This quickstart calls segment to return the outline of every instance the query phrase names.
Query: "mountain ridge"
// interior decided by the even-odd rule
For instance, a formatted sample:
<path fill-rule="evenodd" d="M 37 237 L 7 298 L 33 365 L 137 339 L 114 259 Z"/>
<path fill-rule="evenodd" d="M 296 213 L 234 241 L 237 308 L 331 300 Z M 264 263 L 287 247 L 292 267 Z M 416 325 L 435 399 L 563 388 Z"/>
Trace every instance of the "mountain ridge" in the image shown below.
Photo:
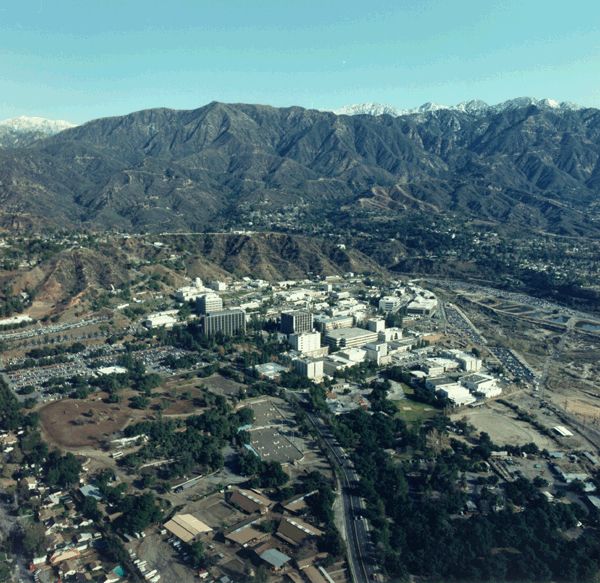
<path fill-rule="evenodd" d="M 431 102 L 427 102 L 415 108 L 398 108 L 392 105 L 369 102 L 349 105 L 333 110 L 336 115 L 391 115 L 395 117 L 406 115 L 416 115 L 444 110 L 457 111 L 478 115 L 488 112 L 500 112 L 530 106 L 559 110 L 571 110 L 584 109 L 584 107 L 567 101 L 559 102 L 550 98 L 519 97 L 507 100 L 494 105 L 489 104 L 482 100 L 474 99 L 461 102 L 455 105 L 444 105 Z"/>
<path fill-rule="evenodd" d="M 600 189 L 600 111 L 527 105 L 473 115 L 465 111 L 440 109 L 415 116 L 348 116 L 297 107 L 279 108 L 268 106 L 213 102 L 193 110 L 152 109 L 91 121 L 35 142 L 25 148 L 0 150 L 0 225 L 9 228 L 31 228 L 38 224 L 134 231 L 196 231 L 211 228 L 232 228 L 276 220 L 282 225 L 299 223 L 288 218 L 302 209 L 303 221 L 317 221 L 328 213 L 368 211 L 372 214 L 388 214 L 428 210 L 522 228 L 531 228 L 566 234 L 595 233 Z"/>

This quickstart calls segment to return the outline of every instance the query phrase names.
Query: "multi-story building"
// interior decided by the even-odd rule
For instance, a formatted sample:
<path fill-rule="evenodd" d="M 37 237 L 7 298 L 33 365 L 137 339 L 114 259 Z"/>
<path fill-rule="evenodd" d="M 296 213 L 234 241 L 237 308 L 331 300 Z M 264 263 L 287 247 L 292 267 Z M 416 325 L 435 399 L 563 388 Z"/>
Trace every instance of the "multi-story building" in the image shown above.
<path fill-rule="evenodd" d="M 183 287 L 178 289 L 175 293 L 176 299 L 181 302 L 186 302 L 195 300 L 206 291 L 200 278 L 196 278 L 192 284 L 192 285 Z"/>
<path fill-rule="evenodd" d="M 239 333 L 245 333 L 246 329 L 246 315 L 243 310 L 236 309 L 232 310 L 224 310 L 208 313 L 201 318 L 201 327 L 202 333 L 206 336 L 211 336 L 220 333 L 226 336 L 232 336 Z"/>
<path fill-rule="evenodd" d="M 295 372 L 299 375 L 309 379 L 321 380 L 323 377 L 324 364 L 322 359 L 316 359 L 304 358 L 302 359 L 295 359 L 293 362 Z"/>
<path fill-rule="evenodd" d="M 341 328 L 328 331 L 325 335 L 325 342 L 331 347 L 337 349 L 341 348 L 360 347 L 368 343 L 374 342 L 378 340 L 378 333 L 360 328 Z"/>
<path fill-rule="evenodd" d="M 292 348 L 303 354 L 310 354 L 319 351 L 321 347 L 321 334 L 318 332 L 305 332 L 297 334 L 290 334 L 288 338 Z"/>
<path fill-rule="evenodd" d="M 178 310 L 174 309 L 175 310 L 169 310 L 148 314 L 143 321 L 143 325 L 150 329 L 162 327 L 168 328 L 172 328 L 177 322 Z"/>
<path fill-rule="evenodd" d="M 377 332 L 383 332 L 385 329 L 385 320 L 382 318 L 369 318 L 367 321 L 367 327 L 370 331 Z"/>
<path fill-rule="evenodd" d="M 222 281 L 217 280 L 213 280 L 207 284 L 207 287 L 214 290 L 218 292 L 227 290 L 227 283 Z"/>
<path fill-rule="evenodd" d="M 461 378 L 461 384 L 470 390 L 474 394 L 483 396 L 489 398 L 497 396 L 502 393 L 502 389 L 497 384 L 495 377 L 484 374 L 472 373 Z"/>
<path fill-rule="evenodd" d="M 365 345 L 366 355 L 367 359 L 374 362 L 379 366 L 390 362 L 391 358 L 388 354 L 388 345 L 384 342 L 379 341 L 377 342 L 369 343 Z"/>
<path fill-rule="evenodd" d="M 438 305 L 438 300 L 434 297 L 426 297 L 418 296 L 407 305 L 407 313 L 410 314 L 429 315 L 433 314 L 436 310 Z"/>
<path fill-rule="evenodd" d="M 214 293 L 206 293 L 197 298 L 197 304 L 200 314 L 208 314 L 214 312 L 223 311 L 223 303 L 222 298 L 218 295 Z"/>
<path fill-rule="evenodd" d="M 386 313 L 395 312 L 400 308 L 401 302 L 399 297 L 395 296 L 383 296 L 379 301 L 379 310 Z"/>
<path fill-rule="evenodd" d="M 346 315 L 331 317 L 319 315 L 315 319 L 315 327 L 322 332 L 326 332 L 330 330 L 341 328 L 349 328 L 353 326 L 355 322 L 354 315 Z"/>
<path fill-rule="evenodd" d="M 285 334 L 292 334 L 312 331 L 313 327 L 313 317 L 312 313 L 305 311 L 292 311 L 290 312 L 282 312 L 281 319 L 280 331 Z"/>

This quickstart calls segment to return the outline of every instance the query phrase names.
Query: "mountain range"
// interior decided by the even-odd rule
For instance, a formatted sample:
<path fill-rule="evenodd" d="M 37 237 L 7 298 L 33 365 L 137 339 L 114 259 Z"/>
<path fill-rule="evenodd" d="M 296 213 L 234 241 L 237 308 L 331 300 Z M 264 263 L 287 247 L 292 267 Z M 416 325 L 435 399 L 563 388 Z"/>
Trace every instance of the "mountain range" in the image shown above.
<path fill-rule="evenodd" d="M 416 113 L 389 115 L 343 115 L 297 107 L 281 108 L 260 105 L 212 103 L 194 110 L 151 109 L 116 117 L 100 119 L 50 135 L 0 149 L 0 225 L 9 228 L 82 227 L 136 231 L 194 231 L 241 223 L 251 213 L 269 217 L 301 206 L 307 221 L 318 221 L 323 213 L 358 212 L 391 217 L 398 213 L 422 212 L 448 214 L 463 219 L 571 235 L 597 233 L 600 185 L 600 110 L 525 98 L 492 107 L 474 101 L 451 108 L 431 105 Z"/>
<path fill-rule="evenodd" d="M 464 101 L 452 106 L 443 105 L 430 102 L 425 103 L 416 108 L 404 109 L 397 108 L 393 106 L 376 103 L 366 103 L 349 105 L 333 111 L 338 115 L 391 115 L 395 117 L 406 115 L 413 115 L 424 114 L 444 110 L 456 111 L 473 115 L 483 115 L 503 112 L 526 107 L 534 106 L 541 109 L 564 111 L 582 109 L 579 105 L 569 102 L 559 102 L 549 98 L 539 99 L 528 97 L 519 97 L 494 105 L 490 105 L 481 100 L 474 100 Z"/>

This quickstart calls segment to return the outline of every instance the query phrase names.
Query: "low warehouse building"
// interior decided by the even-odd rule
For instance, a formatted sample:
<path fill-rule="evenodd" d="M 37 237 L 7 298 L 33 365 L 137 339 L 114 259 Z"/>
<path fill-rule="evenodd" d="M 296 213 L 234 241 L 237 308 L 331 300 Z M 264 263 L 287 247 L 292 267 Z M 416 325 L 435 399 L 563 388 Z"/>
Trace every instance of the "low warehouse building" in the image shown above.
<path fill-rule="evenodd" d="M 253 490 L 240 489 L 235 491 L 234 491 L 230 498 L 229 502 L 244 511 L 250 514 L 255 513 L 266 514 L 273 503 L 270 499 Z"/>
<path fill-rule="evenodd" d="M 213 529 L 209 526 L 196 518 L 190 514 L 177 514 L 163 526 L 183 542 L 188 543 L 192 541 L 198 536 L 212 531 Z"/>

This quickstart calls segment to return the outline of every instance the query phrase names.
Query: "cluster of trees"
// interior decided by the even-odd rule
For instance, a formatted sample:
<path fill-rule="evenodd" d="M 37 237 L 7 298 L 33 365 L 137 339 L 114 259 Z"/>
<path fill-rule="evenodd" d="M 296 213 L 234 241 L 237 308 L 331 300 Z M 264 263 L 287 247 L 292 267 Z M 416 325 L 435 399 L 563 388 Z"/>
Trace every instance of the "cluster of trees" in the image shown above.
<path fill-rule="evenodd" d="M 127 369 L 127 380 L 131 387 L 145 394 L 149 394 L 151 390 L 159 385 L 161 381 L 160 375 L 153 373 L 146 373 L 145 365 L 140 361 L 135 358 L 128 352 L 118 358 L 117 364 Z"/>
<path fill-rule="evenodd" d="M 266 488 L 278 488 L 284 486 L 289 480 L 280 463 L 276 461 L 263 461 L 256 455 L 250 451 L 244 450 L 239 456 L 238 462 L 239 466 L 239 473 L 250 478 L 250 485 L 254 487 L 258 486 Z"/>
<path fill-rule="evenodd" d="M 152 493 L 148 492 L 139 495 L 127 495 L 122 498 L 117 507 L 118 511 L 123 513 L 117 520 L 117 527 L 128 533 L 134 533 L 143 531 L 149 526 L 160 521 L 162 517 L 162 511 Z"/>
<path fill-rule="evenodd" d="M 77 342 L 69 345 L 46 346 L 29 350 L 26 354 L 26 356 L 33 359 L 37 359 L 56 356 L 64 354 L 78 354 L 86 349 L 85 345 L 79 342 Z"/>
<path fill-rule="evenodd" d="M 600 567 L 600 541 L 593 530 L 586 528 L 576 541 L 562 535 L 581 518 L 577 506 L 558 503 L 550 504 L 540 493 L 541 482 L 534 483 L 521 479 L 492 490 L 496 480 L 484 486 L 479 501 L 482 512 L 469 517 L 461 516 L 466 500 L 461 484 L 462 472 L 475 469 L 496 447 L 484 433 L 472 446 L 454 439 L 450 441 L 452 448 L 435 449 L 427 446 L 433 433 L 442 434 L 446 420 L 435 422 L 435 427 L 424 427 L 412 432 L 400 422 L 381 412 L 369 416 L 360 410 L 338 417 L 333 430 L 343 446 L 354 448 L 354 462 L 361 479 L 359 490 L 367 501 L 366 514 L 373 526 L 372 531 L 388 575 L 402 580 L 410 575 L 445 581 L 544 581 L 548 580 L 582 582 L 594 580 Z M 417 463 L 394 462 L 383 450 L 387 448 L 406 449 L 420 449 L 427 462 L 425 469 Z M 386 399 L 377 398 L 383 412 Z"/>
<path fill-rule="evenodd" d="M 79 477 L 82 467 L 78 459 L 71 453 L 61 456 L 58 451 L 51 451 L 47 457 L 44 465 L 45 477 L 45 482 L 50 486 L 57 486 L 63 488 L 67 488 L 76 485 L 79 481 Z"/>
<path fill-rule="evenodd" d="M 176 357 L 172 355 L 169 355 L 163 359 L 162 364 L 174 370 L 183 369 L 187 369 L 191 368 L 197 364 L 198 360 L 197 356 L 186 355 L 181 357 Z"/>
<path fill-rule="evenodd" d="M 324 528 L 324 535 L 318 539 L 319 550 L 330 553 L 333 556 L 340 556 L 344 551 L 344 545 L 334 522 L 333 504 L 335 500 L 335 494 L 330 481 L 324 475 L 314 470 L 304 477 L 302 481 L 302 491 L 315 493 L 305 499 L 311 515 L 315 517 Z"/>
<path fill-rule="evenodd" d="M 187 475 L 195 469 L 213 471 L 221 468 L 224 462 L 221 450 L 229 442 L 236 445 L 245 439 L 246 433 L 238 430 L 254 420 L 252 410 L 244 408 L 234 412 L 223 397 L 215 395 L 213 407 L 202 414 L 176 420 L 165 420 L 161 418 L 155 421 L 145 421 L 128 427 L 125 431 L 126 436 L 145 434 L 148 438 L 148 442 L 136 452 L 124 457 L 122 463 L 132 468 L 137 467 L 146 461 L 165 459 L 174 461 L 161 467 L 159 471 L 161 477 L 165 479 Z"/>
<path fill-rule="evenodd" d="M 4 380 L 0 376 L 0 429 L 9 430 L 15 429 L 23 424 L 23 417 L 18 401 Z"/>
<path fill-rule="evenodd" d="M 0 317 L 8 317 L 16 313 L 20 313 L 32 303 L 30 299 L 25 300 L 20 296 L 13 296 L 10 286 L 5 285 L 1 292 L 2 298 L 0 301 Z"/>

